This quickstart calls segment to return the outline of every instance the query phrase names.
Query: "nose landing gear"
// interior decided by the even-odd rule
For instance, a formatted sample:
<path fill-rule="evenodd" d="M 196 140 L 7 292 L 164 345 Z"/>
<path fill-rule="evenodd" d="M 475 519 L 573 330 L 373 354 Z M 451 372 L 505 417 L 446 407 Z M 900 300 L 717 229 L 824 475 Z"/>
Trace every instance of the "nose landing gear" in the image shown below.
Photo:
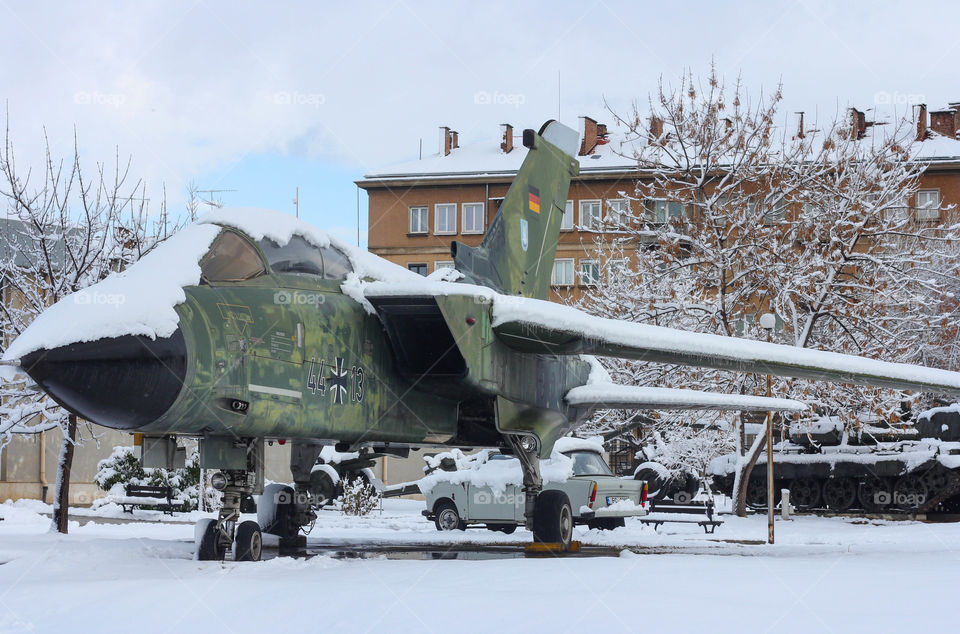
<path fill-rule="evenodd" d="M 262 553 L 262 535 L 259 523 L 250 520 L 239 522 L 241 513 L 252 513 L 258 511 L 251 495 L 263 490 L 262 448 L 263 444 L 262 438 L 231 442 L 230 449 L 243 452 L 240 456 L 234 455 L 232 460 L 229 452 L 222 451 L 226 445 L 221 441 L 203 441 L 220 450 L 215 452 L 201 445 L 201 460 L 205 467 L 237 466 L 237 457 L 241 458 L 239 465 L 246 465 L 246 469 L 224 469 L 213 477 L 214 487 L 222 491 L 222 505 L 216 520 L 207 518 L 199 521 L 195 528 L 196 556 L 198 560 L 209 561 L 223 560 L 227 552 L 232 550 L 235 561 L 259 561 Z"/>

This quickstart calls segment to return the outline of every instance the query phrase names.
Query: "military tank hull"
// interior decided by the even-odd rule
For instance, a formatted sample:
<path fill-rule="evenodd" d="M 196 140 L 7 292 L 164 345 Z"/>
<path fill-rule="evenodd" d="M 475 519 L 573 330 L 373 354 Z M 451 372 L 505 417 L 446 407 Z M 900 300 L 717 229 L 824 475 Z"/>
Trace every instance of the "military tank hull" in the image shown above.
<path fill-rule="evenodd" d="M 920 514 L 940 512 L 960 513 L 960 414 L 951 407 L 922 414 L 913 427 L 904 432 L 888 428 L 869 428 L 854 438 L 844 435 L 838 426 L 828 425 L 791 429 L 789 441 L 778 443 L 774 455 L 775 503 L 779 503 L 781 490 L 789 490 L 791 507 L 799 511 L 817 511 Z M 733 496 L 737 457 L 734 453 L 714 460 L 708 470 L 714 490 Z M 747 486 L 746 502 L 751 508 L 767 507 L 766 458 L 762 455 L 753 470 Z"/>

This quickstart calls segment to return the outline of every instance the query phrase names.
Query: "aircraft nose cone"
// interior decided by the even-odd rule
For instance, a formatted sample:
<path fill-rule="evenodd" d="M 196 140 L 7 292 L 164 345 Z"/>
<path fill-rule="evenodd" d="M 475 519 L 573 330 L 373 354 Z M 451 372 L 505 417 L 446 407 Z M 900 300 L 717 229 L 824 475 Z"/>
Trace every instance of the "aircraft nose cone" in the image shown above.
<path fill-rule="evenodd" d="M 21 362 L 24 369 L 55 401 L 81 418 L 115 429 L 133 430 L 154 421 L 170 408 L 180 392 L 186 375 L 187 355 L 185 340 L 181 330 L 177 329 L 171 337 L 152 340 L 142 336 L 124 336 L 68 345 L 48 350 L 43 349 L 24 356 Z"/>

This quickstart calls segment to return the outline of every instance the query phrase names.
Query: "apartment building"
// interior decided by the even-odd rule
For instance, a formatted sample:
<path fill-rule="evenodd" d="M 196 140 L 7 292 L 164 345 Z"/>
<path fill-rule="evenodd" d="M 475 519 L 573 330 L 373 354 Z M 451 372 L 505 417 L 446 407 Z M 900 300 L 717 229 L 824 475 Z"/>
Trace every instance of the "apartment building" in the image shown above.
<path fill-rule="evenodd" d="M 527 151 L 519 141 L 520 130 L 503 123 L 498 138 L 461 147 L 458 133 L 448 127 L 441 128 L 438 153 L 370 173 L 356 183 L 369 194 L 369 250 L 376 254 L 424 275 L 452 264 L 449 249 L 453 239 L 473 246 L 480 243 Z M 602 217 L 628 209 L 628 196 L 635 196 L 637 181 L 645 178 L 633 158 L 634 147 L 592 117 L 580 117 L 581 145 L 579 153 L 580 173 L 571 183 L 554 266 L 551 300 L 576 298 L 598 275 L 596 242 Z M 960 203 L 960 141 L 956 140 L 960 121 L 960 103 L 953 103 L 947 108 L 930 112 L 923 105 L 916 108 L 916 141 L 922 141 L 920 156 L 928 165 L 917 194 L 904 202 L 899 213 L 910 214 L 919 221 L 940 221 L 943 207 Z M 643 201 L 655 221 L 686 213 L 682 204 L 665 199 Z M 850 109 L 854 134 L 863 135 L 872 124 L 860 110 Z M 790 210 L 779 210 L 784 218 Z"/>

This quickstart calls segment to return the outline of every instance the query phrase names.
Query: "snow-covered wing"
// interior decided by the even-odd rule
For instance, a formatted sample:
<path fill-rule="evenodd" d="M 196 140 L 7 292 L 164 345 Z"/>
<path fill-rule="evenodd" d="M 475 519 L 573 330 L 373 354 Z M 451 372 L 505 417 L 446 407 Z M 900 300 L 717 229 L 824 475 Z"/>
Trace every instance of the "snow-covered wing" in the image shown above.
<path fill-rule="evenodd" d="M 610 383 L 596 383 L 572 388 L 565 397 L 570 405 L 580 408 L 599 409 L 644 409 L 667 410 L 693 410 L 700 409 L 746 411 L 801 411 L 806 409 L 806 405 L 800 401 L 747 395 L 714 393 L 683 389 L 629 386 Z"/>
<path fill-rule="evenodd" d="M 624 322 L 592 316 L 574 308 L 527 298 L 497 296 L 493 308 L 493 326 L 499 339 L 515 349 L 531 353 L 564 355 L 588 354 L 753 373 L 770 374 L 900 389 L 922 390 L 960 395 L 960 373 L 912 365 L 879 361 L 855 356 L 715 335 L 689 332 L 643 324 Z"/>

